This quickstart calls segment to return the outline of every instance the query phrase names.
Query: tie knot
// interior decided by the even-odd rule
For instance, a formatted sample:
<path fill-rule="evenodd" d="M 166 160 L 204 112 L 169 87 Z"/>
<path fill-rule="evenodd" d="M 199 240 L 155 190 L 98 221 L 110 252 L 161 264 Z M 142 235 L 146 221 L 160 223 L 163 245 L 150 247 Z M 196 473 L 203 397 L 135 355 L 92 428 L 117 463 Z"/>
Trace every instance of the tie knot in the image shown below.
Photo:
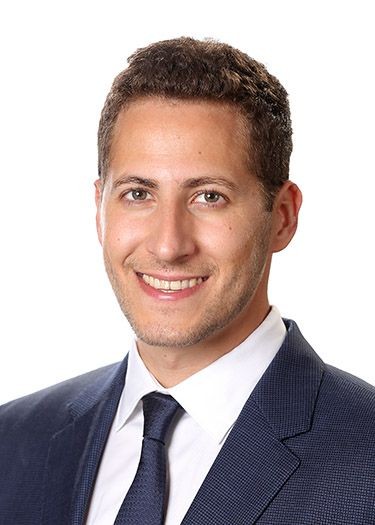
<path fill-rule="evenodd" d="M 144 437 L 160 441 L 164 444 L 166 434 L 170 424 L 179 406 L 178 402 L 171 396 L 156 392 L 152 392 L 142 398 L 143 403 L 144 423 Z"/>

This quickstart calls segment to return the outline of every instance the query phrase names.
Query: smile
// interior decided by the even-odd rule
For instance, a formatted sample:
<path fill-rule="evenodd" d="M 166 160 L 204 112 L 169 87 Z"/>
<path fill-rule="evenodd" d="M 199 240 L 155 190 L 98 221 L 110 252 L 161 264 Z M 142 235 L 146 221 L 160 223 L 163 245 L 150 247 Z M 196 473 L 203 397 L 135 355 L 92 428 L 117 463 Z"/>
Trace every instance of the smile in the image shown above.
<path fill-rule="evenodd" d="M 146 284 L 155 289 L 160 290 L 167 292 L 173 292 L 187 289 L 192 288 L 199 285 L 209 277 L 197 277 L 181 280 L 165 280 L 159 279 L 147 274 L 139 274 L 140 276 Z"/>

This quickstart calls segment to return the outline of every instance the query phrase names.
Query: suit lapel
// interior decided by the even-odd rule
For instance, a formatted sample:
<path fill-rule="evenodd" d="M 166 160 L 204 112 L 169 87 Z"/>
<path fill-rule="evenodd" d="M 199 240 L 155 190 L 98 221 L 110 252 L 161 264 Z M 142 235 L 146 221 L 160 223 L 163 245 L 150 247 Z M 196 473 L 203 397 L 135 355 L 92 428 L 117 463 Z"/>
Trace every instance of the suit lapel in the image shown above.
<path fill-rule="evenodd" d="M 117 406 L 123 387 L 127 363 L 126 358 L 123 363 L 114 367 L 103 377 L 102 375 L 69 406 L 72 417 L 71 422 L 52 437 L 46 464 L 45 483 L 45 503 L 43 509 L 43 524 L 65 525 L 69 523 L 73 525 L 81 525 L 84 521 L 95 478 L 100 460 L 111 425 L 116 412 Z"/>
<path fill-rule="evenodd" d="M 183 521 L 183 525 L 198 525 L 212 523 L 216 525 L 241 524 L 252 524 L 297 468 L 299 461 L 275 436 L 257 405 L 253 401 L 248 401 L 235 426 L 232 430 Z"/>
<path fill-rule="evenodd" d="M 247 402 L 196 496 L 181 525 L 204 525 L 208 523 L 246 525 L 254 524 L 267 507 L 297 469 L 300 461 L 282 442 L 287 438 L 309 430 L 316 398 L 323 373 L 323 365 L 321 361 L 301 335 L 295 323 L 286 321 L 288 332 L 283 345 Z"/>

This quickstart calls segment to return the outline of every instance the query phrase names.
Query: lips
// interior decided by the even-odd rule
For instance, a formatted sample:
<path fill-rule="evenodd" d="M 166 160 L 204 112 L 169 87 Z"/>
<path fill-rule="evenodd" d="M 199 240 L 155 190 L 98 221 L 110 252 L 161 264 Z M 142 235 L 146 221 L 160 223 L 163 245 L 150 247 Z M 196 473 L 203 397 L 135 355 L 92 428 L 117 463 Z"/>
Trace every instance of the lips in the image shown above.
<path fill-rule="evenodd" d="M 190 277 L 185 279 L 177 280 L 172 280 L 160 279 L 144 273 L 139 273 L 139 275 L 146 284 L 155 289 L 170 292 L 175 292 L 192 288 L 199 285 L 209 277 L 204 276 L 194 277 Z"/>

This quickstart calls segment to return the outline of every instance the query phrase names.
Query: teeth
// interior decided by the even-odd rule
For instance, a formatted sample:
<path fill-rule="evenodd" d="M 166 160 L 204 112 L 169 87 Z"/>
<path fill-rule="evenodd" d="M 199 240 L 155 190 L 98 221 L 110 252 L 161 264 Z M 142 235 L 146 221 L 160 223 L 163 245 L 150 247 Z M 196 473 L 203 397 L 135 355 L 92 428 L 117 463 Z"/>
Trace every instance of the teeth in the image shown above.
<path fill-rule="evenodd" d="M 149 285 L 154 288 L 162 290 L 175 291 L 183 290 L 184 289 L 191 288 L 202 283 L 204 279 L 200 277 L 198 278 L 194 278 L 187 280 L 178 280 L 174 281 L 160 280 L 151 276 L 146 274 L 142 274 L 142 280 Z"/>
<path fill-rule="evenodd" d="M 170 288 L 170 284 L 169 282 L 165 280 L 162 280 L 160 281 L 161 289 L 169 290 Z"/>

